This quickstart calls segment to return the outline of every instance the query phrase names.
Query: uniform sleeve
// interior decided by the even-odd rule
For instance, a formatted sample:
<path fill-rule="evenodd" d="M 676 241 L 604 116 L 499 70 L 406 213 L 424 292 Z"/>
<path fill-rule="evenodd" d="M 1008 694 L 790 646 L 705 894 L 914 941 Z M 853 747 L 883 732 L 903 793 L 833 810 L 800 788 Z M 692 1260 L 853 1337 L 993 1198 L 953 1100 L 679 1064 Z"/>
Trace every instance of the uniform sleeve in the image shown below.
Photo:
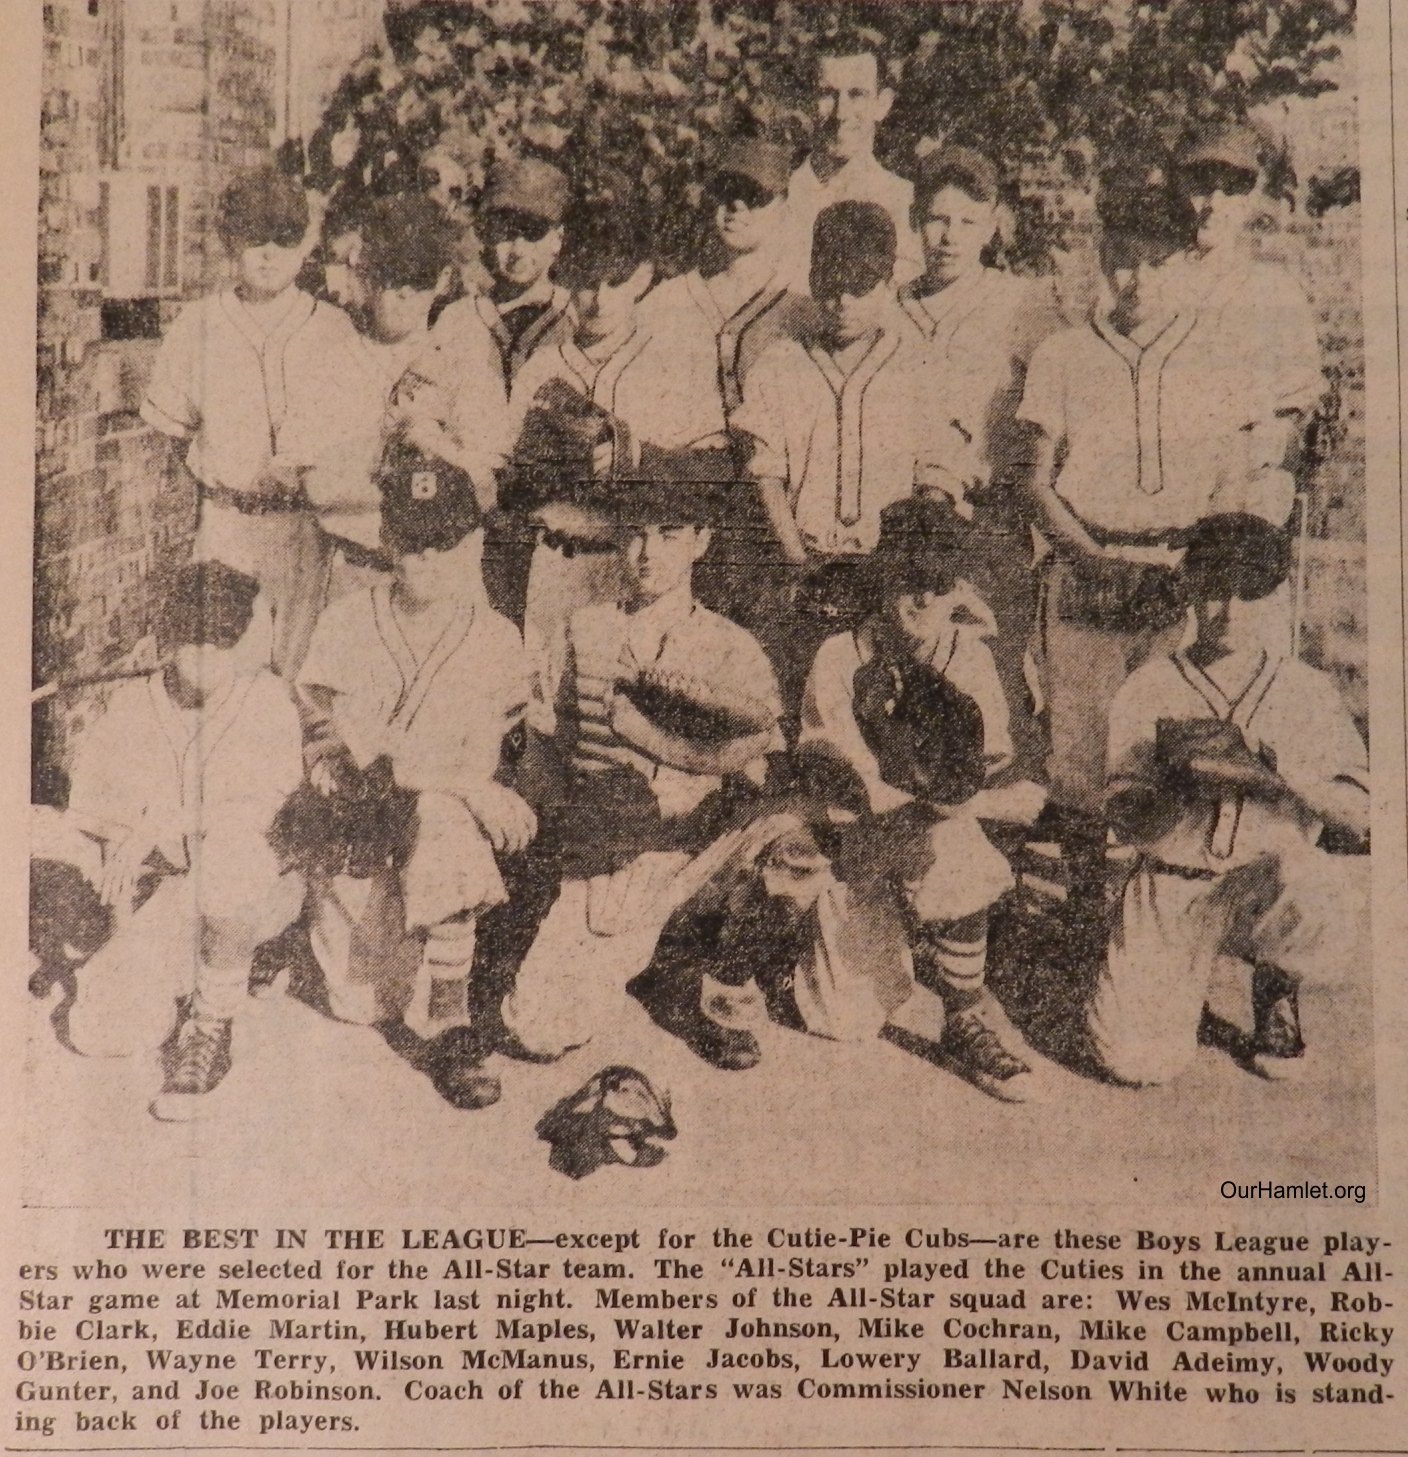
<path fill-rule="evenodd" d="M 758 701 L 767 707 L 774 723 L 774 742 L 768 747 L 779 751 L 786 746 L 779 726 L 783 713 L 783 703 L 776 674 L 765 650 L 747 630 L 734 626 L 728 653 L 721 667 L 723 685 L 744 696 Z"/>
<path fill-rule="evenodd" d="M 787 437 L 786 376 L 791 362 L 786 346 L 764 352 L 746 380 L 743 399 L 731 422 L 733 429 L 751 437 L 755 444 L 748 469 L 755 478 L 790 479 L 788 442 Z"/>
<path fill-rule="evenodd" d="M 853 685 L 856 662 L 853 637 L 846 633 L 827 639 L 819 649 L 803 693 L 800 744 L 817 744 L 830 748 L 854 769 L 866 788 L 873 812 L 883 814 L 911 801 L 911 796 L 884 782 L 878 762 L 865 741 L 854 715 Z"/>
<path fill-rule="evenodd" d="M 79 741 L 71 771 L 69 805 L 72 810 L 132 831 L 143 816 L 142 763 L 146 737 L 136 706 L 135 693 L 147 694 L 147 682 L 141 680 L 116 691 L 104 712 L 94 720 Z"/>
<path fill-rule="evenodd" d="M 205 310 L 204 300 L 187 306 L 172 323 L 157 352 L 141 408 L 142 419 L 162 433 L 180 439 L 188 439 L 198 431 L 202 422 L 198 382 L 202 373 L 200 356 Z"/>
<path fill-rule="evenodd" d="M 1332 680 L 1318 672 L 1302 681 L 1298 675 L 1294 697 L 1294 715 L 1288 714 L 1273 746 L 1278 774 L 1314 809 L 1324 802 L 1324 788 L 1336 782 L 1359 786 L 1367 795 L 1370 791 L 1368 752 Z"/>
<path fill-rule="evenodd" d="M 1069 364 L 1065 350 L 1061 348 L 1058 335 L 1037 347 L 1027 372 L 1022 399 L 1016 413 L 1018 419 L 1033 422 L 1052 440 L 1061 441 L 1067 436 L 1064 377 Z"/>
<path fill-rule="evenodd" d="M 1257 324 L 1251 334 L 1256 350 L 1256 358 L 1270 373 L 1271 392 L 1277 411 L 1311 411 L 1324 391 L 1319 341 L 1313 309 L 1300 280 L 1286 268 L 1267 268 L 1257 290 Z"/>
<path fill-rule="evenodd" d="M 985 767 L 989 778 L 1011 764 L 1014 752 L 1010 729 L 1010 711 L 991 651 L 977 630 L 962 629 L 961 646 L 947 675 L 954 686 L 974 699 L 982 713 Z"/>
<path fill-rule="evenodd" d="M 1112 703 L 1109 715 L 1107 769 L 1108 788 L 1112 791 L 1135 784 L 1149 785 L 1155 778 L 1155 736 L 1160 709 L 1148 675 L 1139 670 L 1121 686 Z"/>

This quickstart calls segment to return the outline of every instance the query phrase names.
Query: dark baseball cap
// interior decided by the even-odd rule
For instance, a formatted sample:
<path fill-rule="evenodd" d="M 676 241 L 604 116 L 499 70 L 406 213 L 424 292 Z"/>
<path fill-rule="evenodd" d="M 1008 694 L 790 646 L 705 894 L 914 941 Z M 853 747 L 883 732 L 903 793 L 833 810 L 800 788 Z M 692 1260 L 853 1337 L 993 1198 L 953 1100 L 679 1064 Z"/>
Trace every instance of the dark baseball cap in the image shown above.
<path fill-rule="evenodd" d="M 251 621 L 259 584 L 255 578 L 219 562 L 202 561 L 187 563 L 178 570 L 165 596 L 158 621 L 158 637 L 165 648 L 207 644 L 224 649 L 232 648 L 245 634 Z"/>
<path fill-rule="evenodd" d="M 1203 519 L 1191 530 L 1180 569 L 1188 593 L 1195 598 L 1258 600 L 1271 594 L 1289 576 L 1291 565 L 1291 538 L 1287 531 L 1249 513 L 1225 513 Z"/>
<path fill-rule="evenodd" d="M 378 475 L 382 501 L 382 538 L 387 550 L 396 555 L 416 554 L 429 549 L 449 551 L 483 523 L 483 513 L 469 476 L 462 470 L 423 452 L 403 440 L 394 440 L 388 447 Z"/>
<path fill-rule="evenodd" d="M 521 214 L 555 225 L 562 222 L 571 198 L 571 185 L 566 175 L 557 167 L 546 161 L 531 157 L 507 157 L 491 163 L 480 203 L 480 213 L 496 212 Z"/>
<path fill-rule="evenodd" d="M 308 229 L 310 217 L 307 195 L 297 180 L 272 168 L 263 168 L 237 178 L 226 187 L 219 200 L 216 225 L 218 233 L 227 247 L 236 250 L 272 243 L 289 249 L 301 243 Z"/>

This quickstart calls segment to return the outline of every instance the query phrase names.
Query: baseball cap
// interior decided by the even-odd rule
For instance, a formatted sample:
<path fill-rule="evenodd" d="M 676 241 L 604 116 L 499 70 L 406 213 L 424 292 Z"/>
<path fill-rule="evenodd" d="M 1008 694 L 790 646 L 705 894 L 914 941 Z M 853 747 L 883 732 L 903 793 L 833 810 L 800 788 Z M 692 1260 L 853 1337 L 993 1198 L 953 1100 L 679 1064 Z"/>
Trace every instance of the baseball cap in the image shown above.
<path fill-rule="evenodd" d="M 628 472 L 582 484 L 581 497 L 603 508 L 628 527 L 691 525 L 701 527 L 710 526 L 720 518 L 738 474 L 730 451 L 719 448 L 687 448 L 671 450 L 646 442 L 642 445 L 638 466 Z"/>
<path fill-rule="evenodd" d="M 923 591 L 950 592 L 959 573 L 959 557 L 964 525 L 949 501 L 911 496 L 882 510 L 879 537 L 870 565 L 875 598 Z"/>
<path fill-rule="evenodd" d="M 571 197 L 571 186 L 566 175 L 551 163 L 532 157 L 508 157 L 495 161 L 489 168 L 480 204 L 480 212 L 518 213 L 555 225 L 562 222 Z"/>
<path fill-rule="evenodd" d="M 217 214 L 217 231 L 227 247 L 235 250 L 272 243 L 285 248 L 295 247 L 302 241 L 308 228 L 310 216 L 306 193 L 298 181 L 272 168 L 262 168 L 237 178 L 226 187 L 220 197 Z"/>
<path fill-rule="evenodd" d="M 249 626 L 260 585 L 255 578 L 219 562 L 201 561 L 184 564 L 178 571 L 164 599 L 159 620 L 158 636 L 164 645 L 172 646 L 208 644 L 226 650 L 239 642 Z"/>
<path fill-rule="evenodd" d="M 1122 164 L 1106 170 L 1100 177 L 1096 200 L 1096 212 L 1104 231 L 1137 237 L 1181 248 L 1192 243 L 1195 229 L 1192 211 L 1187 201 L 1175 192 L 1164 169 L 1160 167 Z"/>
<path fill-rule="evenodd" d="M 894 222 L 884 208 L 874 203 L 846 199 L 829 205 L 818 214 L 813 231 L 810 276 L 810 293 L 817 300 L 833 299 L 843 294 L 859 298 L 892 277 L 897 256 L 897 235 Z"/>
<path fill-rule="evenodd" d="M 1180 570 L 1190 593 L 1207 598 L 1230 597 L 1245 601 L 1259 600 L 1271 594 L 1289 575 L 1291 564 L 1291 542 L 1287 532 L 1250 513 L 1225 513 L 1202 519 L 1190 532 Z"/>
<path fill-rule="evenodd" d="M 1261 168 L 1261 139 L 1255 129 L 1245 124 L 1229 124 L 1208 130 L 1179 149 L 1176 158 L 1176 166 L 1180 172 L 1207 165 L 1218 165 L 1258 175 Z"/>
<path fill-rule="evenodd" d="M 721 180 L 732 177 L 745 178 L 774 198 L 786 193 L 792 172 L 790 150 L 780 145 L 752 139 L 744 139 L 723 143 L 711 158 L 711 191 L 717 192 Z"/>
<path fill-rule="evenodd" d="M 387 550 L 397 555 L 415 554 L 430 549 L 449 551 L 483 523 L 483 513 L 468 474 L 399 439 L 389 443 L 378 474 L 382 503 L 382 538 Z"/>

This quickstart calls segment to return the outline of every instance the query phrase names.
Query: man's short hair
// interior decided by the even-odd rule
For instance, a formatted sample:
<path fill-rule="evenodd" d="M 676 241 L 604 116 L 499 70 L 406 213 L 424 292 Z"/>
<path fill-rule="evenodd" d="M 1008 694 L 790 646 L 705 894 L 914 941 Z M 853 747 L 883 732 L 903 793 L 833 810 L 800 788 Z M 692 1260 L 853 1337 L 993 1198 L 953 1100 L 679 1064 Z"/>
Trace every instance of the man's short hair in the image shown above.
<path fill-rule="evenodd" d="M 558 282 L 572 290 L 624 283 L 641 265 L 652 259 L 653 236 L 645 209 L 635 197 L 617 201 L 594 200 L 578 202 L 569 207 L 564 216 L 564 244 L 553 273 Z"/>
<path fill-rule="evenodd" d="M 913 211 L 916 220 L 922 220 L 934 196 L 947 187 L 955 187 L 974 201 L 988 203 L 998 201 L 1000 182 L 998 171 L 989 159 L 973 149 L 957 146 L 946 146 L 925 155 L 915 168 Z"/>
<path fill-rule="evenodd" d="M 811 255 L 810 288 L 813 299 L 833 300 L 843 294 L 860 298 L 893 276 L 898 250 L 896 227 L 888 212 L 877 203 L 847 200 L 828 205 L 819 212 L 814 226 Z"/>
<path fill-rule="evenodd" d="M 177 571 L 165 595 L 158 618 L 156 633 L 163 652 L 183 646 L 207 644 L 227 650 L 239 642 L 249 628 L 260 583 L 253 577 L 217 561 L 188 562 Z"/>
<path fill-rule="evenodd" d="M 454 262 L 457 239 L 457 227 L 431 198 L 420 194 L 403 194 L 378 199 L 369 206 L 360 225 L 361 247 L 359 270 L 373 289 L 409 288 L 427 290 L 435 287 L 443 271 Z"/>
<path fill-rule="evenodd" d="M 1180 568 L 1190 600 L 1222 600 L 1231 598 L 1252 602 L 1270 595 L 1288 577 L 1291 566 L 1291 542 L 1289 532 L 1249 513 L 1225 513 L 1202 519 L 1191 531 Z"/>
<path fill-rule="evenodd" d="M 303 241 L 310 219 L 307 195 L 298 180 L 267 166 L 237 178 L 220 195 L 215 228 L 224 244 L 231 253 L 271 243 L 290 249 Z"/>
<path fill-rule="evenodd" d="M 819 80 L 822 60 L 867 55 L 875 58 L 878 88 L 893 87 L 899 79 L 899 64 L 881 38 L 867 34 L 857 29 L 843 27 L 819 38 L 813 50 L 812 75 L 814 84 Z"/>

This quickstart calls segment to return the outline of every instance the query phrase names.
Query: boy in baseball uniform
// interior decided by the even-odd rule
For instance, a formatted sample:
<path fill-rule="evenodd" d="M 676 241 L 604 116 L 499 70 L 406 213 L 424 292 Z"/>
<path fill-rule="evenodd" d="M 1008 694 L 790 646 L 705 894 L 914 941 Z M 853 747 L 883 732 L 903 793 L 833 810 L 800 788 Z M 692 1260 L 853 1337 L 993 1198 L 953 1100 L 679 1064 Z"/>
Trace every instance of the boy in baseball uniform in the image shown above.
<path fill-rule="evenodd" d="M 1363 840 L 1369 830 L 1370 798 L 1367 750 L 1330 677 L 1280 653 L 1264 619 L 1289 568 L 1287 533 L 1248 513 L 1206 518 L 1192 532 L 1180 569 L 1198 624 L 1192 644 L 1146 662 L 1120 687 L 1110 711 L 1108 814 L 1120 837 L 1141 851 L 1088 1013 L 1092 1043 L 1104 1067 L 1117 1080 L 1134 1085 L 1167 1082 L 1193 1059 L 1210 976 L 1219 956 L 1250 962 L 1253 1023 L 1246 1064 L 1267 1079 L 1293 1076 L 1307 1063 L 1297 992 L 1303 977 L 1335 980 L 1359 960 L 1367 907 L 1355 879 L 1364 862 L 1321 852 L 1316 841 L 1328 825 Z"/>
<path fill-rule="evenodd" d="M 1025 664 L 1035 610 L 1028 483 L 1031 427 L 1015 420 L 1027 368 L 1037 344 L 1064 326 L 1050 279 L 1027 278 L 990 265 L 989 255 L 998 237 L 1002 202 L 1000 178 L 991 160 L 970 149 L 950 146 L 921 158 L 916 173 L 913 221 L 924 248 L 925 273 L 898 293 L 903 311 L 927 344 L 930 394 L 927 407 L 936 418 L 954 421 L 956 428 L 940 439 L 950 453 L 933 467 L 948 471 L 974 501 L 973 559 L 966 564 L 966 575 L 980 585 L 1000 627 L 992 648 L 1013 713 L 1013 731 L 1019 758 L 1035 765 L 1039 735 L 1029 711 Z"/>
<path fill-rule="evenodd" d="M 876 609 L 857 629 L 828 638 L 817 653 L 804 695 L 799 753 L 828 756 L 851 770 L 864 788 L 865 810 L 840 832 L 828 913 L 818 919 L 829 965 L 874 966 L 872 1036 L 888 1018 L 889 1036 L 1006 1102 L 1038 1097 L 1044 1068 L 986 986 L 988 911 L 1015 882 L 1006 859 L 988 838 L 979 819 L 1032 819 L 1041 806 L 1041 790 L 1003 774 L 1013 761 L 1008 708 L 989 644 L 996 624 L 972 585 L 957 577 L 960 520 L 937 502 L 915 499 L 888 508 L 870 571 Z M 846 931 L 850 924 L 868 927 L 869 940 Z M 908 939 L 912 977 L 904 966 L 902 938 Z"/>
<path fill-rule="evenodd" d="M 246 571 L 260 583 L 273 613 L 272 661 L 277 672 L 293 678 L 323 599 L 330 547 L 302 488 L 300 473 L 315 457 L 359 430 L 359 391 L 347 388 L 357 346 L 353 325 L 342 311 L 301 291 L 294 282 L 313 244 L 307 198 L 296 181 L 268 169 L 236 179 L 221 196 L 216 227 L 236 270 L 236 283 L 185 307 L 161 343 L 141 410 L 146 422 L 187 446 L 184 461 L 198 484 L 200 500 L 195 555 Z"/>
<path fill-rule="evenodd" d="M 414 449 L 414 437 L 435 438 L 452 424 L 453 394 L 426 377 L 439 371 L 430 358 L 433 349 L 430 316 L 436 300 L 450 285 L 455 243 L 454 227 L 439 207 L 423 196 L 398 196 L 375 200 L 358 221 L 357 273 L 363 302 L 358 311 L 358 350 L 349 370 L 348 388 L 362 391 L 357 431 L 323 450 L 303 473 L 304 488 L 335 548 L 329 595 L 370 584 L 365 571 L 390 572 L 391 564 L 382 547 L 378 474 L 393 440 L 400 454 Z"/>
<path fill-rule="evenodd" d="M 524 717 L 530 693 L 529 668 L 518 629 L 490 609 L 482 582 L 483 519 L 472 485 L 465 474 L 445 465 L 398 471 L 383 479 L 383 541 L 396 563 L 394 579 L 332 601 L 321 617 L 299 679 L 309 736 L 304 841 L 312 853 L 311 940 L 335 1016 L 363 1024 L 399 1018 L 431 1047 L 436 1087 L 458 1107 L 479 1107 L 498 1099 L 498 1081 L 478 1070 L 478 1040 L 470 1031 L 470 977 L 479 915 L 507 898 L 495 856 L 521 853 L 537 830 L 533 811 L 506 781 L 505 742 Z"/>
<path fill-rule="evenodd" d="M 818 216 L 812 248 L 811 292 L 823 313 L 823 334 L 812 344 L 783 339 L 764 352 L 749 374 L 743 402 L 732 418 L 733 429 L 751 440 L 750 474 L 755 478 L 781 556 L 770 576 L 760 573 L 756 628 L 779 664 L 792 702 L 819 640 L 815 626 L 790 611 L 791 587 L 802 570 L 840 560 L 857 561 L 876 547 L 882 510 L 925 486 L 934 432 L 953 428 L 935 425 L 925 406 L 924 344 L 898 308 L 895 291 L 896 230 L 890 215 L 875 202 L 845 201 L 829 205 Z M 940 490 L 952 482 L 936 477 Z"/>
<path fill-rule="evenodd" d="M 273 820 L 302 777 L 300 723 L 288 687 L 265 666 L 266 629 L 255 579 L 217 562 L 198 562 L 179 570 L 160 614 L 157 636 L 165 667 L 115 688 L 103 712 L 79 743 L 68 806 L 86 828 L 95 828 L 103 847 L 99 895 L 113 909 L 114 933 L 77 973 L 77 995 L 69 1014 L 69 1037 L 75 1049 L 93 1056 L 133 1055 L 163 1048 L 166 1076 L 150 1111 L 164 1122 L 200 1117 L 230 1069 L 234 1024 L 243 1003 L 256 945 L 282 931 L 295 917 L 304 892 L 301 877 L 284 873 L 267 839 Z"/>
<path fill-rule="evenodd" d="M 551 1058 L 586 1042 L 623 1007 L 626 983 L 648 966 L 661 930 L 672 913 L 738 852 L 749 834 L 735 827 L 737 797 L 728 791 L 740 775 L 760 783 L 765 752 L 781 747 L 777 685 L 766 655 L 745 629 L 699 605 L 692 592 L 692 571 L 709 546 L 710 487 L 685 451 L 670 456 L 647 449 L 642 456 L 643 480 L 613 484 L 615 508 L 623 523 L 628 590 L 621 602 L 584 607 L 573 616 L 568 636 L 568 659 L 555 702 L 557 740 L 570 769 L 560 799 L 540 807 L 564 876 L 558 898 L 545 918 L 501 1008 L 505 1027 L 524 1052 Z M 690 685 L 704 708 L 737 705 L 710 731 L 696 731 L 654 707 L 673 685 Z"/>
<path fill-rule="evenodd" d="M 1103 800 L 1109 703 L 1126 676 L 1147 658 L 1176 646 L 1185 624 L 1171 574 L 1188 533 L 1204 516 L 1246 510 L 1278 525 L 1286 520 L 1293 500 L 1290 478 L 1266 460 L 1264 423 L 1275 418 L 1276 401 L 1222 352 L 1223 337 L 1189 306 L 1165 265 L 1191 236 L 1191 214 L 1159 176 L 1105 178 L 1097 201 L 1102 225 L 1101 261 L 1110 296 L 1087 324 L 1060 332 L 1037 347 L 1018 414 L 1040 429 L 1038 459 L 1032 486 L 1049 552 L 1042 571 L 1038 644 L 1051 745 L 1048 767 L 1053 801 L 1097 822 Z"/>

